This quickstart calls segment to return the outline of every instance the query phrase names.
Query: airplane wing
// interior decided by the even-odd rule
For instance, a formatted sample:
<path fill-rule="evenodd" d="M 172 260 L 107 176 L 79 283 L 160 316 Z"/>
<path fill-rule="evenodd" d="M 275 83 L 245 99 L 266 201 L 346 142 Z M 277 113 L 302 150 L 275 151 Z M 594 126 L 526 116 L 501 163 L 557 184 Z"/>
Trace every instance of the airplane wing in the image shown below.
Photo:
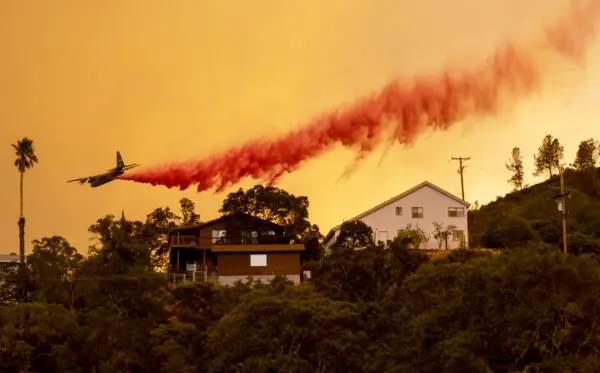
<path fill-rule="evenodd" d="M 88 180 L 92 178 L 90 177 L 83 177 L 85 178 L 81 178 L 69 180 L 66 182 L 76 182 L 76 181 L 81 183 L 82 184 L 83 184 L 88 181 Z"/>
<path fill-rule="evenodd" d="M 83 184 L 89 181 L 98 177 L 103 176 L 104 175 L 93 175 L 95 176 L 91 176 L 75 179 L 69 180 L 66 182 L 78 182 L 81 184 Z"/>

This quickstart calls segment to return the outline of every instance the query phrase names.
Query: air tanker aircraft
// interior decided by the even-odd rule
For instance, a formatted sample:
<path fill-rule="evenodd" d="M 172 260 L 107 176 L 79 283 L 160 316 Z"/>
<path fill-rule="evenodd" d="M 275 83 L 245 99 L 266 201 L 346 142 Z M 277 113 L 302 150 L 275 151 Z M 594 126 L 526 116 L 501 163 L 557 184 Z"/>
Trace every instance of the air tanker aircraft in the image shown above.
<path fill-rule="evenodd" d="M 139 166 L 139 164 L 135 164 L 125 165 L 122 157 L 119 151 L 117 151 L 117 160 L 116 167 L 107 171 L 106 173 L 87 177 L 76 179 L 66 181 L 69 182 L 79 182 L 80 184 L 89 183 L 91 187 L 97 187 L 112 181 L 118 176 L 124 174 L 125 171 L 133 168 Z"/>

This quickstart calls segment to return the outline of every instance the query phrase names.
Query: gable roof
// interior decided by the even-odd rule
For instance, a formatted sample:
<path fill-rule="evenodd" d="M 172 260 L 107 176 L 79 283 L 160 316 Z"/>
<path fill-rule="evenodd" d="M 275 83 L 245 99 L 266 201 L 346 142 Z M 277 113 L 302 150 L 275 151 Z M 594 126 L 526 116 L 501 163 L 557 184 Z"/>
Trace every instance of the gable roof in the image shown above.
<path fill-rule="evenodd" d="M 395 202 L 420 189 L 427 186 L 448 197 L 462 204 L 467 208 L 471 205 L 467 202 L 447 191 L 435 185 L 428 181 L 425 181 L 392 198 L 387 200 L 380 204 L 346 221 L 353 221 L 358 220 L 388 205 Z M 324 242 L 327 242 L 332 234 L 341 228 L 341 224 L 332 228 L 325 238 Z"/>

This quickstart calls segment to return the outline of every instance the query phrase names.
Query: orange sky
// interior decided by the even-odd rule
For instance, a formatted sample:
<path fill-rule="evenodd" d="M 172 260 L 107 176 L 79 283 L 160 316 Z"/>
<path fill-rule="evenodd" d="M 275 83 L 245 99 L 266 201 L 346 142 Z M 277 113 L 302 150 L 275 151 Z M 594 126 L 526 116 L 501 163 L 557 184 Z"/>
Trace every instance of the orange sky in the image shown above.
<path fill-rule="evenodd" d="M 32 2 L 5 0 L 0 3 L 0 138 L 6 144 L 0 148 L 0 231 L 6 239 L 0 253 L 18 252 L 18 177 L 10 144 L 25 136 L 33 137 L 40 163 L 25 175 L 26 240 L 29 252 L 31 239 L 57 234 L 64 236 L 85 253 L 89 242 L 88 226 L 107 213 L 119 214 L 123 208 L 129 218 L 141 219 L 156 206 L 175 206 L 183 195 L 195 201 L 203 220 L 215 217 L 224 195 L 173 190 L 128 182 L 117 181 L 95 189 L 64 181 L 105 171 L 114 165 L 116 149 L 121 151 L 127 163 L 153 164 L 205 155 L 262 135 L 278 133 L 302 124 L 317 114 L 381 87 L 390 77 L 437 70 L 449 61 L 469 62 L 487 54 L 504 35 L 529 36 L 567 4 L 569 0 L 424 0 L 409 3 L 394 0 L 314 1 L 191 1 L 169 2 L 150 0 L 108 1 L 48 0 Z M 515 108 L 498 118 L 471 120 L 443 133 L 428 134 L 409 149 L 391 147 L 380 165 L 381 151 L 371 154 L 349 178 L 339 179 L 354 155 L 345 149 L 334 150 L 281 180 L 280 186 L 295 194 L 309 196 L 311 220 L 320 225 L 324 234 L 334 225 L 426 179 L 458 195 L 461 183 L 451 156 L 472 156 L 465 174 L 466 200 L 485 202 L 509 191 L 504 164 L 513 146 L 520 146 L 525 157 L 527 182 L 536 182 L 531 176 L 533 153 L 547 132 L 560 138 L 570 161 L 580 140 L 600 136 L 596 129 L 600 119 L 600 45 L 596 44 L 590 53 L 587 73 L 562 70 L 545 94 L 519 102 Z M 252 180 L 239 186 L 251 187 Z"/>

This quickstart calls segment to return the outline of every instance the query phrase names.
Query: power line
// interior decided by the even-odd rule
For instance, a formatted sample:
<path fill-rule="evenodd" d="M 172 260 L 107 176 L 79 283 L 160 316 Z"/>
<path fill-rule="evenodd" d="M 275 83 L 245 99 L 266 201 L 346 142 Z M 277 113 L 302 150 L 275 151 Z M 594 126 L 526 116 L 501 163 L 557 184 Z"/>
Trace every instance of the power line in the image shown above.
<path fill-rule="evenodd" d="M 467 161 L 470 160 L 470 157 L 464 157 L 460 156 L 462 157 L 452 157 L 451 160 L 457 160 L 459 161 L 459 165 L 458 172 L 460 174 L 461 184 L 461 191 L 462 199 L 465 200 L 464 187 L 463 173 L 465 168 L 468 167 L 463 165 L 463 161 Z"/>

